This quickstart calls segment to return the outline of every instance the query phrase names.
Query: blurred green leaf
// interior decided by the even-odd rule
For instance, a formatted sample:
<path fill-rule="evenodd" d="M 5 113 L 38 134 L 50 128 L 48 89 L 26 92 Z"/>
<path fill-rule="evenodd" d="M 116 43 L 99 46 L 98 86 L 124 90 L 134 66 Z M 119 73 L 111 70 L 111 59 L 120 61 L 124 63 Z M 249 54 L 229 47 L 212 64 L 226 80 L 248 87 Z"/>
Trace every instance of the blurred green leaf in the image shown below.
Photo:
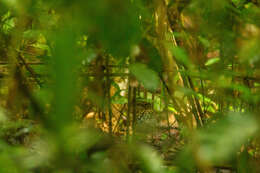
<path fill-rule="evenodd" d="M 246 1 L 247 0 L 232 0 L 232 1 L 236 6 L 237 7 L 241 7 Z"/>
<path fill-rule="evenodd" d="M 255 119 L 249 114 L 231 113 L 224 118 L 225 119 L 220 120 L 216 123 L 198 132 L 197 137 L 197 141 L 199 145 L 197 153 L 197 157 L 202 164 L 211 164 L 222 163 L 229 160 L 239 151 L 240 147 L 247 142 L 249 138 L 253 136 L 258 130 L 258 125 Z"/>
<path fill-rule="evenodd" d="M 214 58 L 212 58 L 208 60 L 205 64 L 207 66 L 208 66 L 218 63 L 220 60 L 220 58 L 218 57 Z"/>
<path fill-rule="evenodd" d="M 89 1 L 84 1 L 83 6 L 85 7 L 82 11 L 84 18 L 81 19 L 86 23 L 86 27 L 88 31 L 89 37 L 89 42 L 93 41 L 97 43 L 101 42 L 105 49 L 116 57 L 127 57 L 130 53 L 131 47 L 139 41 L 141 36 L 140 29 L 140 22 L 138 18 L 137 8 L 134 3 L 131 3 L 130 0 L 123 1 L 117 0 L 96 0 L 95 2 Z"/>
<path fill-rule="evenodd" d="M 190 66 L 191 64 L 191 63 L 186 52 L 183 48 L 175 46 L 172 46 L 171 44 L 170 49 L 173 55 L 176 59 L 177 61 L 187 66 Z"/>
<path fill-rule="evenodd" d="M 161 173 L 165 172 L 164 168 L 163 167 L 162 162 L 160 158 L 155 151 L 150 148 L 151 147 L 145 146 L 141 146 L 136 149 L 138 150 L 135 150 L 138 157 L 138 159 L 140 162 L 140 166 L 142 167 L 142 171 L 145 173 L 156 173 L 160 172 Z"/>
<path fill-rule="evenodd" d="M 72 28 L 68 28 L 63 30 L 58 33 L 54 33 L 53 38 L 55 41 L 55 45 L 53 49 L 52 62 L 53 65 L 52 70 L 52 76 L 55 82 L 53 88 L 55 102 L 54 115 L 50 116 L 50 123 L 53 123 L 53 127 L 59 128 L 64 125 L 71 122 L 72 118 L 73 107 L 75 103 L 76 95 L 77 90 L 76 89 L 77 69 L 82 61 L 76 55 L 76 37 L 75 33 Z"/>
<path fill-rule="evenodd" d="M 135 63 L 130 66 L 130 71 L 137 79 L 139 81 L 144 85 L 144 87 L 148 89 L 149 90 L 156 90 L 158 88 L 160 79 L 159 78 L 156 72 L 150 69 L 145 65 L 140 63 Z"/>
<path fill-rule="evenodd" d="M 158 50 L 157 49 L 151 42 L 146 39 L 143 39 L 140 44 L 140 48 L 142 52 L 143 55 L 144 53 L 144 59 L 149 57 L 149 59 L 147 65 L 150 68 L 155 71 L 159 73 L 162 72 L 163 68 L 163 63 L 161 59 L 161 57 Z M 146 60 L 141 59 L 141 61 L 145 61 Z"/>
<path fill-rule="evenodd" d="M 9 18 L 11 19 L 7 19 L 2 26 L 2 29 L 5 34 L 8 34 L 11 30 L 12 29 L 15 27 L 15 22 L 14 18 Z"/>
<path fill-rule="evenodd" d="M 172 111 L 173 113 L 177 113 L 176 109 L 172 108 L 174 107 L 168 106 L 168 110 Z"/>

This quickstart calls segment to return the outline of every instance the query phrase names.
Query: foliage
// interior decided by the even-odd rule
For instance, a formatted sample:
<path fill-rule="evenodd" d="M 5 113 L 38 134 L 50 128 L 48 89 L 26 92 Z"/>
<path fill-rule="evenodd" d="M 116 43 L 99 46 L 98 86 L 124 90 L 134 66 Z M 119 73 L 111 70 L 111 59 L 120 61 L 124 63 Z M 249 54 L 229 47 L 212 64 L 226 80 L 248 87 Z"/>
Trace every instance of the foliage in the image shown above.
<path fill-rule="evenodd" d="M 259 38 L 260 34 L 260 0 L 220 0 L 216 1 L 196 0 L 100 0 L 90 1 L 78 0 L 74 1 L 64 0 L 53 1 L 49 0 L 0 0 L 0 164 L 0 172 L 8 173 L 75 172 L 85 173 L 116 172 L 172 173 L 179 172 L 206 172 L 213 171 L 220 172 L 225 169 L 230 172 L 260 172 L 259 161 L 259 144 L 260 68 Z"/>

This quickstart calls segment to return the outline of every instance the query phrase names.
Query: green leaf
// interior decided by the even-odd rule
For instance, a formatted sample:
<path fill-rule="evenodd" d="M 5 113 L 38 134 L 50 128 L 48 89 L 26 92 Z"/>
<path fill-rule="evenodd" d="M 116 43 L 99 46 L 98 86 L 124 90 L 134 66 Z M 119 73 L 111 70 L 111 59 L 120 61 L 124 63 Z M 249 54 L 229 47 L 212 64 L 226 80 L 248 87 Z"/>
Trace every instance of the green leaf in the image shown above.
<path fill-rule="evenodd" d="M 15 26 L 15 22 L 14 18 L 9 18 L 11 19 L 7 19 L 4 23 L 2 27 L 4 33 L 7 34 L 11 31 L 11 28 L 12 30 Z"/>
<path fill-rule="evenodd" d="M 159 81 L 160 81 L 158 76 L 156 72 L 150 69 L 145 65 L 140 63 L 137 63 L 130 66 L 130 71 L 136 78 L 139 81 L 143 84 L 146 89 L 151 90 L 155 90 L 157 89 L 159 85 Z"/>
<path fill-rule="evenodd" d="M 218 57 L 214 58 L 212 58 L 208 60 L 205 64 L 205 66 L 209 66 L 215 64 L 220 61 L 220 58 Z"/>
<path fill-rule="evenodd" d="M 202 130 L 198 132 L 198 142 L 200 145 L 198 149 L 195 149 L 198 151 L 197 156 L 202 163 L 218 163 L 227 161 L 238 152 L 240 148 L 243 144 L 247 142 L 247 140 L 255 134 L 258 128 L 257 121 L 250 114 L 231 113 L 223 119 L 214 124 L 211 124 L 211 126 Z"/>
<path fill-rule="evenodd" d="M 203 44 L 203 46 L 207 48 L 210 47 L 210 41 L 205 38 L 201 36 L 198 37 L 199 41 Z"/>
<path fill-rule="evenodd" d="M 140 162 L 140 165 L 142 169 L 145 173 L 156 173 L 160 172 L 161 173 L 165 172 L 163 168 L 162 160 L 160 158 L 155 151 L 150 148 L 151 147 L 145 146 L 141 146 L 140 148 L 139 146 L 137 150 L 135 147 L 135 152 L 137 153 L 137 157 Z"/>
<path fill-rule="evenodd" d="M 147 39 L 143 39 L 140 44 L 140 47 L 143 53 L 148 55 L 149 59 L 149 61 L 147 65 L 148 67 L 157 72 L 161 72 L 162 70 L 163 65 L 160 54 L 159 53 L 155 46 L 149 41 Z"/>
<path fill-rule="evenodd" d="M 174 113 L 178 113 L 174 107 L 168 106 L 168 110 L 172 111 Z"/>
<path fill-rule="evenodd" d="M 170 46 L 170 49 L 173 55 L 177 60 L 178 61 L 183 64 L 189 66 L 190 66 L 191 63 L 185 50 L 179 47 L 175 46 Z"/>
<path fill-rule="evenodd" d="M 141 35 L 140 30 L 140 20 L 139 20 L 136 6 L 128 0 L 127 1 L 115 0 L 111 1 L 103 0 L 96 0 L 95 2 L 91 1 L 82 1 L 80 9 L 81 9 L 82 14 L 80 14 L 82 19 L 81 24 L 84 23 L 89 35 L 89 41 L 97 44 L 101 43 L 104 49 L 116 57 L 125 57 L 130 54 L 131 46 L 138 43 Z"/>
<path fill-rule="evenodd" d="M 6 13 L 2 16 L 1 21 L 3 22 L 9 18 L 11 17 L 11 13 L 8 9 L 7 13 Z"/>
<path fill-rule="evenodd" d="M 53 88 L 55 103 L 55 111 L 53 116 L 49 116 L 50 118 L 50 123 L 56 128 L 60 128 L 66 124 L 71 122 L 73 109 L 76 100 L 77 86 L 76 88 L 77 73 L 77 69 L 80 64 L 81 60 L 75 57 L 76 51 L 76 40 L 75 31 L 71 28 L 67 27 L 67 28 L 53 35 L 55 42 L 55 46 L 53 50 L 53 54 L 51 58 L 53 60 L 52 75 L 55 81 Z M 58 118 L 62 116 L 64 118 Z"/>
<path fill-rule="evenodd" d="M 245 2 L 245 0 L 232 0 L 232 1 L 235 5 L 237 7 L 241 7 Z"/>
<path fill-rule="evenodd" d="M 161 140 L 166 140 L 168 136 L 168 135 L 163 133 L 161 136 Z"/>

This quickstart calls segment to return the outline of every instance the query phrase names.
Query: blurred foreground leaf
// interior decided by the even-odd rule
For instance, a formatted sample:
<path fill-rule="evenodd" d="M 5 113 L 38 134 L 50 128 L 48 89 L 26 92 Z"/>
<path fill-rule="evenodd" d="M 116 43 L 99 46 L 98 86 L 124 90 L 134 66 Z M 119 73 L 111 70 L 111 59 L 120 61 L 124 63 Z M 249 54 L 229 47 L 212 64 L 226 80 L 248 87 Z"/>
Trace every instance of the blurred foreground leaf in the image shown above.
<path fill-rule="evenodd" d="M 144 173 L 156 173 L 160 172 L 161 173 L 165 172 L 164 168 L 163 167 L 162 161 L 155 151 L 150 148 L 151 147 L 145 146 L 140 146 L 135 151 L 137 155 L 138 160 L 140 161 L 140 165 Z"/>
<path fill-rule="evenodd" d="M 159 78 L 156 72 L 150 69 L 145 65 L 140 63 L 138 63 L 131 65 L 130 70 L 130 71 L 137 79 L 139 81 L 144 85 L 144 87 L 148 89 L 149 90 L 156 90 L 158 88 L 159 84 Z"/>
<path fill-rule="evenodd" d="M 227 161 L 238 152 L 240 151 L 240 147 L 244 144 L 255 134 L 258 129 L 258 125 L 255 119 L 249 114 L 231 113 L 225 117 L 209 127 L 199 131 L 198 132 L 195 139 L 198 146 L 197 151 L 197 160 L 203 164 L 221 163 Z"/>

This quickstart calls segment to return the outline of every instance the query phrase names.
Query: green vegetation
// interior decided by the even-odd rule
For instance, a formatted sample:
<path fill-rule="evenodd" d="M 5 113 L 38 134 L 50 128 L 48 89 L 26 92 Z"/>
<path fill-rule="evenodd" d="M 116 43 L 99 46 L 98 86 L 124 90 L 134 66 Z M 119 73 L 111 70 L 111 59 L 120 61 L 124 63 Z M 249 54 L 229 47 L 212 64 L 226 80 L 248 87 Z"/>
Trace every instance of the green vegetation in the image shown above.
<path fill-rule="evenodd" d="M 259 137 L 260 117 L 260 0 L 254 0 L 55 0 L 0 0 L 0 173 L 160 173 L 256 173 L 260 172 L 260 144 Z"/>

